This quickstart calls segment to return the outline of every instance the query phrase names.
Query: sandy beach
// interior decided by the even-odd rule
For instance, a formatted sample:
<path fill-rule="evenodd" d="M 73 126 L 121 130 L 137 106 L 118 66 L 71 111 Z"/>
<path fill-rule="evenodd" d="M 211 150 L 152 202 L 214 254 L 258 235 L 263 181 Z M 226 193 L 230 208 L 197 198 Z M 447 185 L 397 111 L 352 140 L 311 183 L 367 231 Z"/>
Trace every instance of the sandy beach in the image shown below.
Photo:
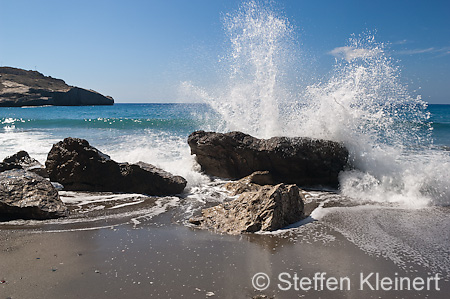
<path fill-rule="evenodd" d="M 408 277 L 412 280 L 417 277 L 425 278 L 436 275 L 430 269 L 418 263 L 413 254 L 401 256 L 408 262 L 399 266 L 390 259 L 364 251 L 328 225 L 326 221 L 316 221 L 282 233 L 263 235 L 241 235 L 237 236 L 223 235 L 174 223 L 177 217 L 173 210 L 136 225 L 120 224 L 98 229 L 69 230 L 35 229 L 1 229 L 0 262 L 1 298 L 209 298 L 443 298 L 447 298 L 450 288 L 448 273 L 444 273 L 437 285 L 432 281 L 429 291 L 397 290 L 375 290 L 375 272 L 381 277 Z M 318 273 L 327 278 L 334 277 L 338 279 L 346 277 L 350 283 L 342 285 L 343 290 L 327 290 L 327 284 L 314 286 L 313 278 Z M 266 273 L 272 282 L 266 290 L 258 291 L 252 285 L 252 277 L 259 272 Z M 310 290 L 305 290 L 308 284 L 293 284 L 289 290 L 287 280 L 292 282 L 294 275 L 311 279 Z M 280 273 L 287 273 L 283 278 L 279 279 Z M 381 242 L 378 249 L 383 250 Z M 403 255 L 400 248 L 398 254 Z M 366 277 L 373 272 L 373 276 Z"/>

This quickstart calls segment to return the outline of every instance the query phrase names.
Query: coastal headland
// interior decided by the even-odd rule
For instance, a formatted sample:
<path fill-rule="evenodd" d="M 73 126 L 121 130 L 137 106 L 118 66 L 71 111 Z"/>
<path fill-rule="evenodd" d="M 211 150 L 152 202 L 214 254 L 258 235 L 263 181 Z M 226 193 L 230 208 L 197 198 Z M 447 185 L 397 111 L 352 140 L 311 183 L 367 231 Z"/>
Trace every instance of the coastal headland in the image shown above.
<path fill-rule="evenodd" d="M 44 106 L 46 105 L 63 106 L 111 105 L 114 105 L 114 100 L 112 97 L 103 95 L 95 91 L 73 86 L 67 85 L 64 80 L 55 78 L 41 74 L 40 72 L 10 67 L 0 67 L 0 107 Z"/>

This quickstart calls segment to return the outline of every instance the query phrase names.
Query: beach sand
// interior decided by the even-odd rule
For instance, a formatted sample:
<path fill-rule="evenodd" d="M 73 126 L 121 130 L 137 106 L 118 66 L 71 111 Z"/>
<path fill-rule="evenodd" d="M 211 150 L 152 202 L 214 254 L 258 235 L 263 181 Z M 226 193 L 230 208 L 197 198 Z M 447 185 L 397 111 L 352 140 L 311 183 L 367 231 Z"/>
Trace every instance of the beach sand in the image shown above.
<path fill-rule="evenodd" d="M 371 290 L 367 284 L 360 291 L 361 275 L 365 277 L 371 272 L 379 273 L 380 277 L 427 277 L 435 274 L 410 259 L 411 265 L 399 266 L 387 258 L 368 254 L 324 222 L 318 221 L 307 224 L 295 230 L 280 234 L 229 236 L 174 223 L 174 212 L 169 211 L 137 225 L 127 224 L 116 225 L 109 228 L 57 231 L 37 229 L 4 229 L 0 231 L 0 280 L 4 281 L 0 286 L 0 298 L 209 298 L 448 298 L 450 287 L 448 276 L 440 279 L 437 291 L 433 283 L 430 291 L 419 291 L 411 290 L 395 291 Z M 348 278 L 350 282 L 350 291 L 345 283 L 342 290 L 331 291 L 319 285 L 308 291 L 300 289 L 280 290 L 278 283 L 284 289 L 288 285 L 277 278 L 283 272 L 312 279 L 316 273 L 326 272 L 325 277 Z M 270 287 L 258 292 L 252 285 L 252 277 L 259 272 L 265 272 L 271 280 Z"/>

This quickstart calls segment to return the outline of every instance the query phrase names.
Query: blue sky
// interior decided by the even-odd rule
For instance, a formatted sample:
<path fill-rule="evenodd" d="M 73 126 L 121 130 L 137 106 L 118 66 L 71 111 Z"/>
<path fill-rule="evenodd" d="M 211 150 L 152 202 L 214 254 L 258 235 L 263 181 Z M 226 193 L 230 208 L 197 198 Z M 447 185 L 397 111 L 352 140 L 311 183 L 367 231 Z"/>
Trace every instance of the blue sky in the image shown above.
<path fill-rule="evenodd" d="M 227 40 L 222 23 L 223 16 L 238 9 L 243 1 L 227 0 L 195 0 L 99 1 L 0 0 L 0 65 L 36 69 L 46 75 L 64 79 L 68 84 L 96 90 L 104 94 L 113 96 L 117 102 L 171 102 L 184 100 L 177 91 L 181 81 L 191 81 L 205 87 L 217 76 L 214 64 L 227 50 Z M 418 90 L 425 100 L 431 103 L 450 103 L 450 0 L 432 1 L 348 1 L 323 1 L 279 0 L 273 5 L 282 12 L 293 26 L 300 51 L 309 61 L 305 64 L 316 77 L 325 76 L 332 68 L 336 58 L 330 54 L 334 49 L 345 46 L 351 34 L 359 34 L 368 30 L 376 33 L 376 41 L 391 44 L 387 50 L 402 68 L 402 78 L 412 90 Z"/>

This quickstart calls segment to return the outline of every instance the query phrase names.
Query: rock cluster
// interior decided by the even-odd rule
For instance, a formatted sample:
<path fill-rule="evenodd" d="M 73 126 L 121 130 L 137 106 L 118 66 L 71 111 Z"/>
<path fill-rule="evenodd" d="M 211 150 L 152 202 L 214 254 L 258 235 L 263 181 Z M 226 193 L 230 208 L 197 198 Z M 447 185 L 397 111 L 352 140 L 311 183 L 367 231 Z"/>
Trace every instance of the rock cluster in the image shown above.
<path fill-rule="evenodd" d="M 179 176 L 175 176 L 150 164 L 139 162 L 135 164 L 118 163 L 89 144 L 86 140 L 69 137 L 60 142 L 54 144 L 48 155 L 45 168 L 36 160 L 30 157 L 27 152 L 21 151 L 3 160 L 0 164 L 0 220 L 23 219 L 44 219 L 61 217 L 68 214 L 67 208 L 60 199 L 54 184 L 58 183 L 63 185 L 64 190 L 121 192 L 128 193 L 138 193 L 161 196 L 181 193 L 186 185 L 186 180 Z"/>
<path fill-rule="evenodd" d="M 333 141 L 305 138 L 273 137 L 269 139 L 258 139 L 242 132 L 218 133 L 213 132 L 197 131 L 189 135 L 188 142 L 192 152 L 204 172 L 209 175 L 240 180 L 228 183 L 224 186 L 234 195 L 240 194 L 239 198 L 201 211 L 201 216 L 191 218 L 190 222 L 203 228 L 208 228 L 219 232 L 234 234 L 262 231 L 270 231 L 279 229 L 301 220 L 305 215 L 305 199 L 302 191 L 296 186 L 337 188 L 339 174 L 347 165 L 349 152 L 342 144 Z"/>
<path fill-rule="evenodd" d="M 347 166 L 348 150 L 340 144 L 332 141 L 303 138 L 274 137 L 269 139 L 259 139 L 240 132 L 233 132 L 225 134 L 211 132 L 197 131 L 189 136 L 188 143 L 203 171 L 210 175 L 241 180 L 226 183 L 225 187 L 237 198 L 201 211 L 201 216 L 189 219 L 191 223 L 223 233 L 235 234 L 277 230 L 299 221 L 305 216 L 305 199 L 302 191 L 298 186 L 315 186 L 338 187 L 338 174 Z M 69 137 L 53 145 L 45 163 L 45 168 L 37 161 L 23 151 L 4 159 L 0 164 L 0 219 L 41 219 L 58 217 L 67 215 L 67 209 L 59 198 L 58 193 L 50 181 L 62 184 L 65 190 L 136 193 L 160 196 L 179 194 L 183 191 L 187 183 L 185 179 L 171 174 L 150 164 L 140 162 L 133 164 L 116 162 L 83 139 Z M 50 180 L 43 178 L 48 175 Z"/>

